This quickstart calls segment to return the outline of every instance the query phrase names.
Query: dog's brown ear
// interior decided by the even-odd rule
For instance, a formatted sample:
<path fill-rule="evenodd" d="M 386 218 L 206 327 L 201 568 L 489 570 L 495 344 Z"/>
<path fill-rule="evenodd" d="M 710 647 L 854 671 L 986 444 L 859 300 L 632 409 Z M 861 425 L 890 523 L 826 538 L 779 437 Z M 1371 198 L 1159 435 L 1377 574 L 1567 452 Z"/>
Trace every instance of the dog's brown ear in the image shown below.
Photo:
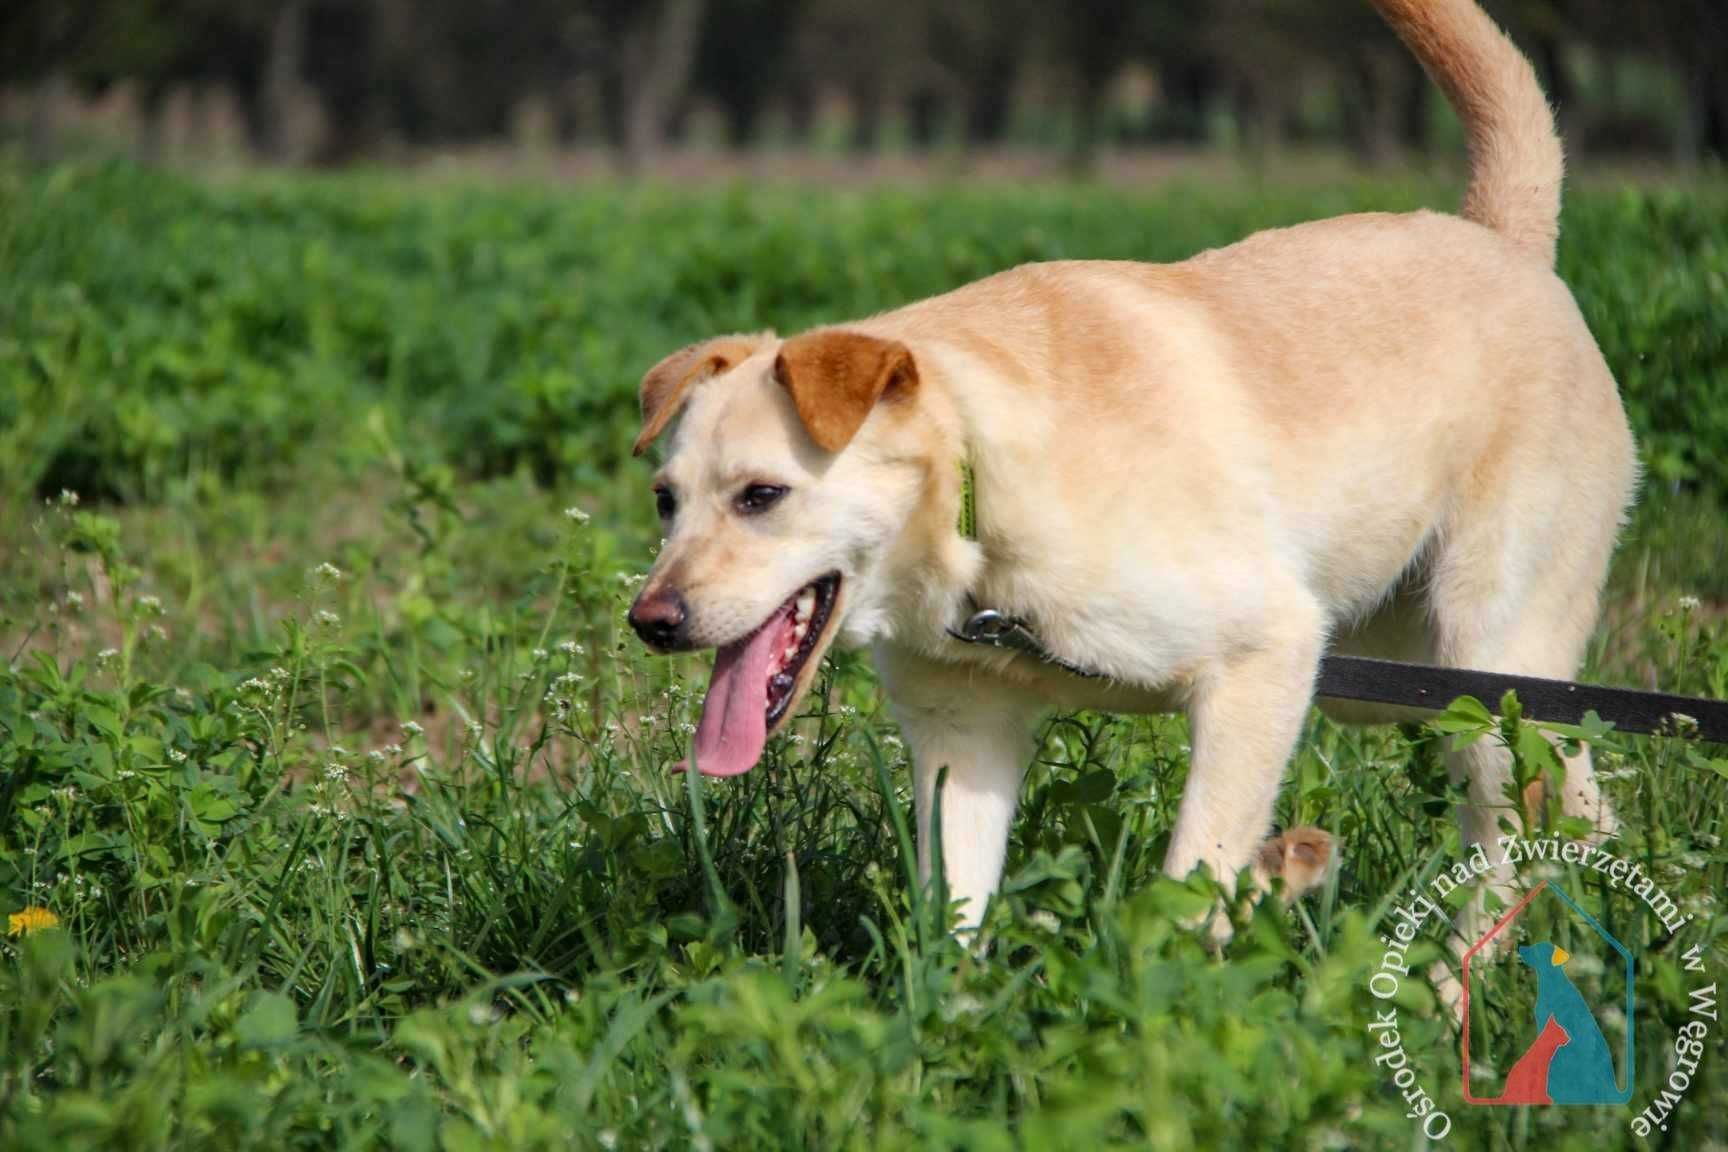
<path fill-rule="evenodd" d="M 721 336 L 688 346 L 666 357 L 647 372 L 640 385 L 642 427 L 633 447 L 633 455 L 640 456 L 663 431 L 682 406 L 691 385 L 728 370 L 747 358 L 773 338 L 771 331 L 757 334 Z"/>
<path fill-rule="evenodd" d="M 840 330 L 823 330 L 797 337 L 783 344 L 775 365 L 775 377 L 789 392 L 805 429 L 817 445 L 832 454 L 847 446 L 878 402 L 900 400 L 916 390 L 919 375 L 909 348 L 898 342 Z"/>

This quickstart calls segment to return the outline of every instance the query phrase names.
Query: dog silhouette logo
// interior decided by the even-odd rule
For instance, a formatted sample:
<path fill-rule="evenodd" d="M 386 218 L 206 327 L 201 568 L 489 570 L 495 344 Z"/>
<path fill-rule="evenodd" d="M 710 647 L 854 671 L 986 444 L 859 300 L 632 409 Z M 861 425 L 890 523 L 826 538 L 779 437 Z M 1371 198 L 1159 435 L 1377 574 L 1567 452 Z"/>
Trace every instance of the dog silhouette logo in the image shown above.
<path fill-rule="evenodd" d="M 1631 952 L 1559 887 L 1542 881 L 1468 951 L 1463 960 L 1464 1024 L 1461 1045 L 1464 1098 L 1472 1105 L 1623 1105 L 1630 1101 L 1634 1066 L 1633 1038 L 1635 962 Z M 1528 1000 L 1533 986 L 1534 1008 L 1524 1027 L 1508 1029 L 1513 1038 L 1505 1054 L 1513 1056 L 1500 1093 L 1481 1097 L 1473 1090 L 1470 1003 L 1473 966 L 1478 977 L 1493 981 L 1509 1000 Z M 1574 977 L 1578 968 L 1595 974 L 1624 972 L 1626 1004 L 1618 1025 L 1625 1033 L 1618 1070 L 1613 1047 L 1604 1032 L 1603 1017 Z M 1532 935 L 1551 935 L 1571 920 L 1572 951 L 1547 938 L 1516 947 L 1514 962 L 1505 949 L 1492 947 L 1546 895 L 1559 899 L 1548 927 L 1531 929 Z M 1578 962 L 1586 947 L 1593 963 Z M 1480 1059 L 1476 1070 L 1487 1072 Z"/>

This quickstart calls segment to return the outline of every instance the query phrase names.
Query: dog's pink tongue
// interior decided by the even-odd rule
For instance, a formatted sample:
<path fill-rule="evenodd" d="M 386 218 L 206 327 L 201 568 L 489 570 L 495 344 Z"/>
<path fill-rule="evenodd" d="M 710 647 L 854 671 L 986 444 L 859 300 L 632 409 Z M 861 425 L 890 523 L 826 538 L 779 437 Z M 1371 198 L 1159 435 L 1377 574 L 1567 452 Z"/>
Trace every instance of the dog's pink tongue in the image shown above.
<path fill-rule="evenodd" d="M 767 671 L 776 646 L 780 641 L 781 619 L 778 614 L 749 638 L 719 649 L 694 739 L 694 755 L 697 766 L 704 775 L 726 777 L 744 773 L 757 764 L 766 743 Z"/>

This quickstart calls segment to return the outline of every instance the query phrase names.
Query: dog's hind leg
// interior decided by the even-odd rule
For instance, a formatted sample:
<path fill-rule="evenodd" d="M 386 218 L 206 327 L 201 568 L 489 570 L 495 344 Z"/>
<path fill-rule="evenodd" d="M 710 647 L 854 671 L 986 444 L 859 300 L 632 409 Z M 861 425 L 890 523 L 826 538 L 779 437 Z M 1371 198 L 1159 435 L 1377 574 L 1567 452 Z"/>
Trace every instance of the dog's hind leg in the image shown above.
<path fill-rule="evenodd" d="M 1443 665 L 1565 679 L 1575 675 L 1596 618 L 1599 595 L 1617 522 L 1611 516 L 1579 517 L 1564 525 L 1523 514 L 1523 508 L 1548 506 L 1538 494 L 1521 494 L 1477 510 L 1471 522 L 1450 533 L 1436 561 L 1429 593 L 1436 655 Z M 1496 841 L 1504 833 L 1524 833 L 1521 797 L 1512 794 L 1513 760 L 1510 751 L 1491 737 L 1447 754 L 1453 782 L 1466 784 L 1466 798 L 1459 811 L 1460 839 L 1464 853 L 1479 843 L 1493 865 L 1485 885 L 1507 907 L 1516 900 L 1515 870 Z M 1612 832 L 1614 818 L 1594 776 L 1588 750 L 1566 759 L 1562 811 L 1589 821 L 1601 836 Z M 1480 887 L 1454 920 L 1453 952 L 1459 956 L 1483 937 L 1495 919 Z M 1456 1010 L 1460 988 L 1442 964 L 1434 970 L 1437 991 Z"/>
<path fill-rule="evenodd" d="M 961 929 L 977 928 L 999 884 L 1020 786 L 1034 750 L 1034 731 L 1044 709 L 1023 691 L 971 669 L 942 665 L 884 645 L 877 648 L 877 660 L 896 718 L 912 755 L 920 878 L 927 883 L 932 873 L 937 781 L 946 768 L 946 782 L 940 798 L 942 861 L 950 901 L 958 901 Z"/>
<path fill-rule="evenodd" d="M 1193 685 L 1189 708 L 1193 751 L 1192 762 L 1165 865 L 1167 873 L 1182 877 L 1204 862 L 1226 889 L 1233 889 L 1239 871 L 1252 863 L 1270 828 L 1273 808 L 1286 765 L 1308 713 L 1325 631 L 1324 612 L 1305 591 L 1294 591 L 1276 600 L 1259 641 L 1203 673 Z"/>

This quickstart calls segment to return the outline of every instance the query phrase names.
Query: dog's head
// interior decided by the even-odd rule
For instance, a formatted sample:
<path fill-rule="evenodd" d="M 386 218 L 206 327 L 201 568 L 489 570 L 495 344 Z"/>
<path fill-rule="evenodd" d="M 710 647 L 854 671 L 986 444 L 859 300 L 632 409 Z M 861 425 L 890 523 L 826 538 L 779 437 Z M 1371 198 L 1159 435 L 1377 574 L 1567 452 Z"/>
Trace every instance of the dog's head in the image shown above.
<path fill-rule="evenodd" d="M 653 484 L 666 540 L 628 616 L 643 641 L 660 651 L 719 649 L 694 743 L 695 765 L 707 775 L 734 775 L 749 770 L 760 757 L 767 737 L 792 715 L 849 609 L 874 600 L 876 565 L 917 504 L 928 459 L 918 448 L 919 371 L 906 345 L 850 331 L 829 328 L 781 342 L 770 334 L 716 338 L 679 351 L 649 370 L 641 385 L 643 427 L 634 449 L 639 455 L 679 416 L 666 459 Z"/>

